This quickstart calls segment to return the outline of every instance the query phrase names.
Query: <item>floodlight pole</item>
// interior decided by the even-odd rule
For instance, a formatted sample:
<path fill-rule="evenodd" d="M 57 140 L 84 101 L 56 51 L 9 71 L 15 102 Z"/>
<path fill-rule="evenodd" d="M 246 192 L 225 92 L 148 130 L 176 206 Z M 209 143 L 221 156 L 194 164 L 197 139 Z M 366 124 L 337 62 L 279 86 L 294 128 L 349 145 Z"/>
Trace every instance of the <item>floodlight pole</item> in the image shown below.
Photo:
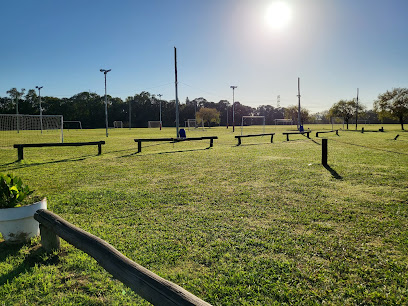
<path fill-rule="evenodd" d="M 99 69 L 101 70 L 99 71 L 104 73 L 105 83 L 105 117 L 106 133 L 106 137 L 108 137 L 108 120 L 107 103 L 107 92 L 106 79 L 107 73 L 111 71 L 111 69 L 106 70 L 104 69 Z"/>
<path fill-rule="evenodd" d="M 40 90 L 44 87 L 42 86 L 36 86 L 37 90 L 38 88 L 39 96 L 39 101 L 40 115 L 40 119 L 41 133 L 43 133 L 43 127 L 42 112 L 41 97 Z"/>
<path fill-rule="evenodd" d="M 234 90 L 238 87 L 236 86 L 230 86 L 231 89 L 232 87 L 233 93 L 233 97 L 232 112 L 233 129 L 233 133 L 235 130 L 235 111 L 234 107 L 235 103 L 234 96 Z"/>
<path fill-rule="evenodd" d="M 160 113 L 159 117 L 160 125 L 160 131 L 162 128 L 162 115 L 161 100 L 162 94 L 158 94 L 157 96 L 159 96 L 159 115 Z"/>
<path fill-rule="evenodd" d="M 358 102 L 359 88 L 357 88 L 357 92 L 356 107 L 356 131 L 358 128 Z"/>
<path fill-rule="evenodd" d="M 300 97 L 301 97 L 300 92 L 300 79 L 298 76 L 298 96 L 297 94 L 298 98 L 298 130 L 300 130 L 301 122 L 301 114 Z"/>
<path fill-rule="evenodd" d="M 175 100 L 176 106 L 176 129 L 177 139 L 179 136 L 179 107 L 178 94 L 178 90 L 177 71 L 177 54 L 176 47 L 174 47 L 174 51 L 175 69 L 175 94 L 176 102 Z"/>
<path fill-rule="evenodd" d="M 129 128 L 131 131 L 131 99 L 129 99 Z"/>

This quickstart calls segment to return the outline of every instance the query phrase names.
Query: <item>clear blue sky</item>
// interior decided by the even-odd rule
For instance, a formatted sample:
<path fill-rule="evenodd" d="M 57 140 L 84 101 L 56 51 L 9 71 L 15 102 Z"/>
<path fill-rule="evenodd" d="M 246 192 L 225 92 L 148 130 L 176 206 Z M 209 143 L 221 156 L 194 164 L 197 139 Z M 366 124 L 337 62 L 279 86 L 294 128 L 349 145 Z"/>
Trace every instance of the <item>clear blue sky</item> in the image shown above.
<path fill-rule="evenodd" d="M 277 95 L 281 96 L 281 106 L 297 104 L 297 78 L 300 77 L 302 106 L 313 112 L 325 110 L 341 99 L 353 99 L 359 87 L 361 102 L 370 109 L 378 94 L 394 87 L 408 87 L 408 0 L 283 0 L 291 10 L 291 18 L 286 26 L 278 29 L 271 28 L 265 21 L 265 12 L 273 0 L 132 0 L 90 0 L 48 1 L 14 0 L 0 2 L 0 31 L 1 35 L 0 60 L 0 96 L 7 96 L 6 91 L 13 87 L 29 89 L 44 85 L 41 95 L 68 97 L 83 91 L 90 91 L 104 95 L 103 75 L 98 69 L 113 69 L 108 74 L 108 94 L 124 99 L 142 91 L 163 95 L 162 99 L 171 100 L 175 98 L 174 81 L 174 46 L 177 47 L 178 63 L 179 97 L 181 102 L 199 97 L 216 102 L 222 99 L 233 100 L 230 85 L 236 85 L 235 100 L 251 107 L 266 104 L 276 106 Z"/>

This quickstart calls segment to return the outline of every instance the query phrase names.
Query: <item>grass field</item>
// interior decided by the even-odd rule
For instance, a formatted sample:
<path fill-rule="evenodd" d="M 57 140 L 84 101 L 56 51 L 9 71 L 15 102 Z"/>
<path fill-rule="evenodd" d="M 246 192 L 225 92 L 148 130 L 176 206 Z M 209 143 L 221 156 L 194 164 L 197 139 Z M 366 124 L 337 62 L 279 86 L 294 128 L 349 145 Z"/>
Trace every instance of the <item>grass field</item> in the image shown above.
<path fill-rule="evenodd" d="M 138 154 L 134 138 L 175 137 L 175 129 L 112 129 L 108 138 L 104 137 L 105 130 L 76 130 L 64 131 L 65 142 L 106 140 L 99 157 L 96 147 L 27 148 L 24 152 L 24 160 L 18 163 L 16 149 L 0 147 L 0 172 L 11 172 L 19 176 L 40 195 L 47 197 L 49 209 L 68 221 L 105 240 L 131 259 L 214 305 L 333 304 L 391 305 L 408 303 L 408 134 L 401 131 L 399 125 L 384 125 L 385 133 L 340 131 L 338 137 L 333 133 L 321 134 L 328 139 L 328 167 L 321 166 L 321 137 L 316 138 L 313 131 L 310 139 L 296 134 L 288 143 L 282 133 L 288 126 L 267 127 L 265 132 L 276 132 L 273 145 L 268 137 L 243 138 L 242 145 L 238 146 L 232 128 L 221 127 L 187 132 L 187 136 L 218 136 L 213 148 L 208 149 L 208 141 L 169 143 L 144 143 L 142 152 Z M 50 254 L 42 252 L 38 238 L 22 246 L 8 246 L 0 240 L 0 305 L 36 304 L 69 305 L 77 304 L 100 305 L 144 305 L 148 304 L 106 272 L 91 257 L 64 242 L 60 251 Z M 244 134 L 261 132 L 259 127 L 245 127 Z M 331 128 L 331 126 L 305 126 L 315 131 Z M 381 126 L 365 126 L 365 130 L 378 130 Z"/>

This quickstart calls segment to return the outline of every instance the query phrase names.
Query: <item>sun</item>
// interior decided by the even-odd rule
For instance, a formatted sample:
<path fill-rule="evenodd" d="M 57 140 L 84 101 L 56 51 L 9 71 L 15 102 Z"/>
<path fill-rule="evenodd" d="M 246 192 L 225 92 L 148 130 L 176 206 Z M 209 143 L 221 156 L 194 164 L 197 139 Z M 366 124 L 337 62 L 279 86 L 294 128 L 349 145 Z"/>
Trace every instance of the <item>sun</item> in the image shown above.
<path fill-rule="evenodd" d="M 265 20 L 269 27 L 273 29 L 281 29 L 285 27 L 290 23 L 292 15 L 291 8 L 284 2 L 278 1 L 270 4 L 265 13 Z"/>

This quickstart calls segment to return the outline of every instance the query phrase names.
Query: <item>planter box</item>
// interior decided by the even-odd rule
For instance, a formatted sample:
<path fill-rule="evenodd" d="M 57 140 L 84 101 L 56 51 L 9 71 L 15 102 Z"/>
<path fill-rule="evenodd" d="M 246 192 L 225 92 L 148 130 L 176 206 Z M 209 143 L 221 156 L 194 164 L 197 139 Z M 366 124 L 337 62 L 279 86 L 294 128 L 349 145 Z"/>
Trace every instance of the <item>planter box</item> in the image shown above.
<path fill-rule="evenodd" d="M 4 240 L 8 243 L 22 243 L 27 241 L 31 238 L 39 235 L 39 224 L 33 217 L 35 212 L 40 209 L 47 209 L 47 202 L 45 197 L 42 201 L 29 205 L 25 206 L 10 208 L 0 209 L 0 232 L 2 233 Z"/>

